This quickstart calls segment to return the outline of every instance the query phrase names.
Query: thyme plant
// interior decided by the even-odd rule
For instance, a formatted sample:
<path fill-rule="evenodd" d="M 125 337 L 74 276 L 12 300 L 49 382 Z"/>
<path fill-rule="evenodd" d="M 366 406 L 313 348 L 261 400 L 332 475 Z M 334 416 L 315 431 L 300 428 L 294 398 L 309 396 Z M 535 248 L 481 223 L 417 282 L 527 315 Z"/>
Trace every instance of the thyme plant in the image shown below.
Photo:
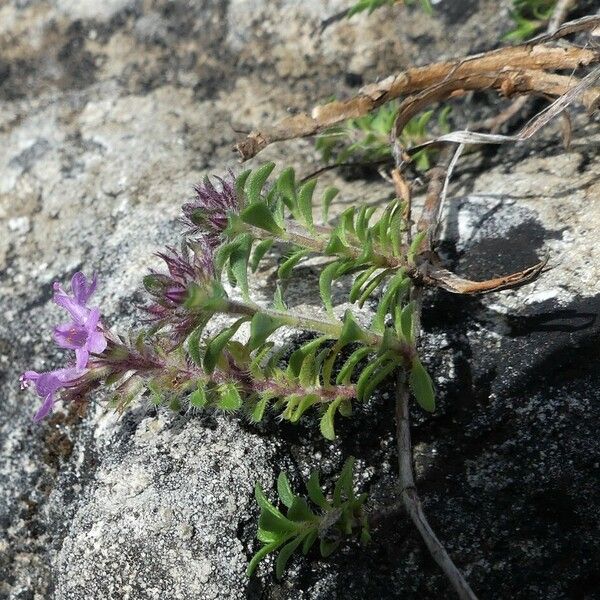
<path fill-rule="evenodd" d="M 357 402 L 365 402 L 382 382 L 396 377 L 396 408 L 400 482 L 403 503 L 438 564 L 442 567 L 461 598 L 476 598 L 427 522 L 416 491 L 412 468 L 408 406 L 409 392 L 423 411 L 435 410 L 434 386 L 417 350 L 422 292 L 425 284 L 465 294 L 506 289 L 537 278 L 545 262 L 511 275 L 482 282 L 467 281 L 441 267 L 435 253 L 435 237 L 451 171 L 466 142 L 482 143 L 483 137 L 463 131 L 422 144 L 432 112 L 423 112 L 424 106 L 450 98 L 456 90 L 497 88 L 539 93 L 547 89 L 559 97 L 553 116 L 576 98 L 568 83 L 541 76 L 532 81 L 519 79 L 495 51 L 472 58 L 469 68 L 498 59 L 491 78 L 448 80 L 462 64 L 431 65 L 414 72 L 423 79 L 429 69 L 437 74 L 418 94 L 379 110 L 373 99 L 360 103 L 364 116 L 343 112 L 357 100 L 332 104 L 342 115 L 324 121 L 303 115 L 289 118 L 271 132 L 250 134 L 245 144 L 237 144 L 244 159 L 273 141 L 320 133 L 319 148 L 327 155 L 347 158 L 361 152 L 390 159 L 396 196 L 380 209 L 364 205 L 349 207 L 331 221 L 328 208 L 339 191 L 332 187 L 317 190 L 318 180 L 297 181 L 293 167 L 276 170 L 274 163 L 212 180 L 207 178 L 195 188 L 195 198 L 182 206 L 183 235 L 179 248 L 168 247 L 157 254 L 165 268 L 151 271 L 142 279 L 148 297 L 143 327 L 123 337 L 103 324 L 100 307 L 91 304 L 98 280 L 76 272 L 69 292 L 54 283 L 54 302 L 68 313 L 68 321 L 54 329 L 55 343 L 72 353 L 72 360 L 64 367 L 47 372 L 26 371 L 21 377 L 22 387 L 33 387 L 43 402 L 33 418 L 38 422 L 49 415 L 57 402 L 85 402 L 95 388 L 111 390 L 110 404 L 120 412 L 140 398 L 162 408 L 238 412 L 256 423 L 270 414 L 295 424 L 308 412 L 318 414 L 321 435 L 332 440 L 338 415 L 349 419 Z M 329 498 L 324 494 L 316 471 L 306 482 L 307 497 L 293 490 L 285 474 L 279 474 L 276 488 L 283 510 L 272 504 L 258 484 L 254 492 L 260 509 L 257 539 L 262 544 L 247 567 L 250 576 L 264 557 L 277 552 L 276 575 L 281 576 L 291 555 L 299 549 L 306 554 L 317 541 L 322 557 L 331 554 L 348 538 L 370 541 L 367 494 L 356 495 L 353 482 L 353 459 L 347 459 Z M 315 256 L 326 259 L 319 278 L 321 310 L 309 315 L 287 307 L 284 288 L 299 264 Z M 428 173 L 429 188 L 420 220 L 413 222 L 410 188 L 402 173 L 411 159 L 429 167 L 430 145 L 459 144 L 453 160 L 447 148 L 438 152 L 438 165 Z M 253 299 L 250 286 L 254 272 L 275 244 L 286 249 L 276 274 L 277 286 L 272 302 L 267 307 Z M 377 307 L 368 323 L 356 311 L 335 305 L 331 287 L 340 278 L 350 281 L 348 303 L 360 309 L 370 298 L 377 298 Z M 272 337 L 283 327 L 312 333 L 314 338 L 296 346 L 277 345 Z M 529 50 L 516 48 L 506 53 L 522 61 L 529 60 Z M 529 127 L 536 131 L 548 120 L 543 114 Z M 587 90 L 595 76 L 579 82 L 578 93 Z M 447 112 L 441 111 L 437 126 L 444 132 Z M 598 24 L 589 18 L 573 25 L 589 28 Z M 540 57 L 553 52 L 543 48 L 534 54 L 538 70 Z M 361 2 L 360 6 L 376 7 L 383 2 Z M 565 69 L 568 63 L 563 55 L 557 68 Z M 326 130 L 346 119 L 345 125 Z"/>
<path fill-rule="evenodd" d="M 55 284 L 54 301 L 67 311 L 72 320 L 56 328 L 54 335 L 57 345 L 75 352 L 75 365 L 45 373 L 28 371 L 20 378 L 24 387 L 33 384 L 44 402 L 34 418 L 39 421 L 50 413 L 56 401 L 83 401 L 95 387 L 112 387 L 111 404 L 120 412 L 141 396 L 157 406 L 240 412 L 259 423 L 269 411 L 294 424 L 308 411 L 317 411 L 323 437 L 334 440 L 336 416 L 350 417 L 353 403 L 366 401 L 381 382 L 399 370 L 405 373 L 418 404 L 427 411 L 435 410 L 433 384 L 416 351 L 412 323 L 414 306 L 409 297 L 413 278 L 418 278 L 418 257 L 424 235 L 409 242 L 405 203 L 395 198 L 377 215 L 374 207 L 350 207 L 331 225 L 327 223 L 328 209 L 338 190 L 330 187 L 321 192 L 322 220 L 318 222 L 314 205 L 317 179 L 298 184 L 293 168 L 285 168 L 272 178 L 275 165 L 269 162 L 258 169 L 197 185 L 195 199 L 182 207 L 185 232 L 180 250 L 170 247 L 157 254 L 165 263 L 165 271 L 152 271 L 142 280 L 148 296 L 146 327 L 124 338 L 102 325 L 99 307 L 89 305 L 98 281 L 76 272 L 71 283 L 71 295 Z M 288 511 L 284 517 L 257 488 L 256 493 L 261 512 L 258 539 L 265 544 L 249 566 L 250 573 L 263 556 L 282 547 L 276 570 L 280 575 L 291 552 L 301 544 L 305 553 L 319 537 L 322 556 L 330 554 L 345 536 L 359 535 L 364 542 L 369 539 L 367 517 L 362 508 L 367 496 L 353 496 L 351 461 L 343 468 L 332 499 L 324 499 L 316 474 L 307 483 L 314 510 L 299 496 L 293 495 L 282 475 L 277 489 Z M 321 316 L 309 316 L 287 308 L 282 286 L 297 265 L 313 255 L 329 258 L 320 275 Z M 279 267 L 277 291 L 270 306 L 261 306 L 251 298 L 249 278 L 273 243 L 284 244 L 288 252 Z M 378 307 L 370 323 L 363 324 L 350 309 L 339 315 L 332 298 L 332 284 L 340 278 L 353 278 L 348 301 L 360 307 L 377 293 Z M 276 346 L 270 336 L 283 327 L 312 332 L 317 337 L 291 350 Z M 230 317 L 226 324 L 210 329 L 216 314 Z M 248 335 L 241 336 L 242 325 L 247 324 Z"/>

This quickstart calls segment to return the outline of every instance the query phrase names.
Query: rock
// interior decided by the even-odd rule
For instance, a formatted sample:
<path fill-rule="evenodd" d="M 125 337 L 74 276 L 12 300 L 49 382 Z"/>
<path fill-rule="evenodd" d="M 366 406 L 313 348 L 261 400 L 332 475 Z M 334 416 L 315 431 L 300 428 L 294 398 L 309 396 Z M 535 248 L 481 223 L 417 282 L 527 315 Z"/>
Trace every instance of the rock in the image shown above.
<path fill-rule="evenodd" d="M 375 504 L 394 500 L 395 464 L 392 397 L 387 388 L 339 424 L 339 439 L 330 444 L 320 437 L 314 417 L 295 427 L 270 420 L 256 428 L 235 417 L 170 413 L 139 406 L 118 419 L 103 408 L 103 395 L 95 396 L 84 416 L 69 406 L 38 427 L 30 422 L 36 399 L 18 389 L 18 375 L 27 368 L 51 369 L 65 359 L 51 344 L 51 329 L 62 317 L 50 298 L 52 281 L 66 282 L 75 270 L 100 273 L 98 297 L 107 324 L 122 332 L 139 322 L 140 276 L 158 262 L 152 253 L 179 238 L 178 209 L 202 176 L 237 167 L 231 149 L 238 129 L 250 129 L 330 96 L 350 96 L 360 80 L 370 82 L 400 68 L 492 47 L 508 27 L 508 13 L 492 0 L 439 3 L 439 16 L 432 20 L 415 8 L 387 8 L 332 25 L 321 37 L 317 32 L 321 19 L 346 7 L 348 2 L 182 2 L 80 1 L 34 2 L 11 0 L 0 5 L 0 350 L 2 409 L 0 416 L 0 598 L 74 600 L 93 598 L 143 600 L 153 598 L 437 598 L 449 596 L 449 588 L 405 517 L 390 521 L 369 548 L 348 547 L 327 561 L 294 559 L 283 582 L 276 581 L 268 562 L 251 581 L 243 573 L 255 546 L 256 511 L 251 488 L 258 479 L 270 493 L 278 471 L 287 469 L 296 487 L 314 466 L 331 476 L 350 453 L 358 458 L 361 488 L 370 491 Z M 564 154 L 551 131 L 529 145 L 465 162 L 452 191 L 444 249 L 449 263 L 468 276 L 483 278 L 528 266 L 547 250 L 552 268 L 531 286 L 482 298 L 460 298 L 441 292 L 430 295 L 424 316 L 426 361 L 436 376 L 440 408 L 433 417 L 414 411 L 415 458 L 420 489 L 435 528 L 481 597 L 593 598 L 599 576 L 597 551 L 598 359 L 598 200 L 597 129 L 576 124 L 572 149 Z M 336 212 L 350 203 L 379 200 L 390 193 L 386 182 L 347 180 L 330 173 L 322 178 L 342 189 Z M 307 173 L 316 168 L 311 141 L 303 140 L 270 147 L 250 165 L 273 159 Z M 311 264 L 288 290 L 291 305 L 314 312 L 318 266 Z M 253 292 L 264 303 L 272 298 L 275 253 L 260 271 Z"/>

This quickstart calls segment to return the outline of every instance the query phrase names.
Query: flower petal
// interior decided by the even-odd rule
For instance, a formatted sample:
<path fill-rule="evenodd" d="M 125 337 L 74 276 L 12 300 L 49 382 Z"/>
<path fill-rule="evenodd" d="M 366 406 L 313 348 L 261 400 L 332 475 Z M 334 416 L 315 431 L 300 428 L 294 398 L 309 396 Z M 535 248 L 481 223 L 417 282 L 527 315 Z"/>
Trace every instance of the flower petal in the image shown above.
<path fill-rule="evenodd" d="M 35 371 L 25 371 L 19 378 L 21 389 L 25 389 L 29 387 L 31 383 L 35 383 L 39 378 L 41 374 Z"/>
<path fill-rule="evenodd" d="M 81 305 L 85 305 L 97 287 L 97 277 L 94 273 L 92 280 L 88 285 L 85 275 L 81 272 L 76 272 L 73 276 L 71 282 L 71 288 L 76 301 Z"/>
<path fill-rule="evenodd" d="M 86 346 L 89 351 L 96 354 L 100 354 L 106 349 L 107 345 L 107 341 L 105 337 L 102 332 L 97 331 L 90 334 L 87 345 Z"/>
<path fill-rule="evenodd" d="M 55 372 L 49 371 L 51 372 L 41 373 L 36 382 L 36 392 L 42 397 L 46 397 L 47 395 L 52 394 L 62 387 L 63 387 L 63 384 L 57 376 Z"/>
<path fill-rule="evenodd" d="M 77 369 L 84 369 L 87 365 L 89 358 L 89 352 L 86 347 L 76 348 L 76 365 Z"/>
<path fill-rule="evenodd" d="M 75 299 L 63 293 L 59 293 L 55 292 L 54 297 L 54 302 L 58 305 L 67 310 L 76 322 L 82 324 L 85 322 L 89 314 L 89 309 L 83 305 L 78 303 Z"/>
<path fill-rule="evenodd" d="M 53 409 L 54 403 L 53 393 L 49 393 L 44 399 L 44 401 L 42 405 L 35 414 L 33 418 L 33 422 L 38 422 L 45 418 Z"/>
<path fill-rule="evenodd" d="M 87 329 L 75 323 L 66 323 L 55 328 L 54 333 L 54 338 L 57 344 L 61 347 L 71 349 L 75 349 L 83 347 L 87 342 L 89 334 Z"/>

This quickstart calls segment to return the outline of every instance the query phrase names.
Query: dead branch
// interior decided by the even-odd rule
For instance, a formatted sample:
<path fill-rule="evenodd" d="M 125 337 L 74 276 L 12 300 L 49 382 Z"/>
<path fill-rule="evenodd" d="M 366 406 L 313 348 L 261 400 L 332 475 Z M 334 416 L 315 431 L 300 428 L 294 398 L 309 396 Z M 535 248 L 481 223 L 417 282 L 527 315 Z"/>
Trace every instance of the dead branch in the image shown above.
<path fill-rule="evenodd" d="M 461 572 L 456 566 L 443 545 L 431 527 L 425 514 L 417 491 L 413 473 L 413 459 L 410 426 L 409 404 L 410 396 L 406 373 L 401 371 L 397 380 L 395 410 L 399 473 L 401 488 L 401 495 L 405 509 L 418 530 L 432 557 L 443 571 L 461 600 L 478 600 Z M 436 229 L 437 211 L 434 206 L 439 206 L 439 197 L 442 192 L 447 169 L 450 161 L 451 153 L 446 151 L 435 169 L 432 173 L 428 190 L 426 205 L 419 220 L 418 230 L 422 231 Z M 412 295 L 414 304 L 413 321 L 413 334 L 415 341 L 419 338 L 422 307 L 423 287 L 415 283 Z"/>
<path fill-rule="evenodd" d="M 252 132 L 235 146 L 243 160 L 249 159 L 273 142 L 314 135 L 325 129 L 350 118 L 355 118 L 366 114 L 395 98 L 421 91 L 449 77 L 455 79 L 477 75 L 482 73 L 499 72 L 506 68 L 540 70 L 573 69 L 598 62 L 600 54 L 597 50 L 576 47 L 560 48 L 528 44 L 519 46 L 503 48 L 457 60 L 438 63 L 422 67 L 412 68 L 387 78 L 379 83 L 365 86 L 356 97 L 343 101 L 336 101 L 313 108 L 311 114 L 303 113 L 285 118 L 273 126 Z M 590 30 L 600 25 L 600 17 L 589 17 L 584 26 Z M 561 31 L 565 34 L 572 32 L 563 26 L 554 35 L 559 36 Z"/>
<path fill-rule="evenodd" d="M 525 107 L 529 99 L 527 96 L 522 96 L 513 101 L 506 109 L 494 117 L 485 120 L 473 126 L 472 129 L 484 129 L 488 130 L 492 133 L 497 133 L 505 123 L 511 119 Z M 566 18 L 569 11 L 576 4 L 576 0 L 559 0 L 554 10 L 546 30 L 546 34 L 552 35 L 557 32 Z"/>
<path fill-rule="evenodd" d="M 455 565 L 444 547 L 429 524 L 415 486 L 412 463 L 412 451 L 410 431 L 409 404 L 410 396 L 405 376 L 403 373 L 398 380 L 396 395 L 396 429 L 399 467 L 401 486 L 401 493 L 405 509 L 421 535 L 432 557 L 443 571 L 461 600 L 477 600 L 476 596 L 460 571 Z"/>

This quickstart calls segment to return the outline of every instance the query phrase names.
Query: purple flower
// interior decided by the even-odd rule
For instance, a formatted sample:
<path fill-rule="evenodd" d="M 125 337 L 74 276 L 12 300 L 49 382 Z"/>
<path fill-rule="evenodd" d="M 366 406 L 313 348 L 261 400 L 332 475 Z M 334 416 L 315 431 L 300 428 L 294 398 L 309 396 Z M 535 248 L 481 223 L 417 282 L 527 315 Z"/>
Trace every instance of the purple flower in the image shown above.
<path fill-rule="evenodd" d="M 77 369 L 83 369 L 87 365 L 90 353 L 99 354 L 105 350 L 107 343 L 104 335 L 99 327 L 100 311 L 98 307 L 88 308 L 86 304 L 96 288 L 97 282 L 96 275 L 89 284 L 82 272 L 76 272 L 71 281 L 71 286 L 73 293 L 73 297 L 69 296 L 58 283 L 54 283 L 54 301 L 69 312 L 73 320 L 68 323 L 60 325 L 54 330 L 54 339 L 60 347 L 75 350 Z"/>
<path fill-rule="evenodd" d="M 68 311 L 74 319 L 85 320 L 90 312 L 86 305 L 89 299 L 94 292 L 97 286 L 97 277 L 95 274 L 89 285 L 84 273 L 78 272 L 73 275 L 71 282 L 71 288 L 73 292 L 73 298 L 66 293 L 58 282 L 53 283 L 54 295 L 54 302 Z"/>
<path fill-rule="evenodd" d="M 55 403 L 55 395 L 57 391 L 63 388 L 73 387 L 86 371 L 75 368 L 63 368 L 54 371 L 39 373 L 35 371 L 27 371 L 20 376 L 21 389 L 25 389 L 34 383 L 37 394 L 43 399 L 42 405 L 35 414 L 33 420 L 38 422 L 47 416 L 52 410 Z"/>
<path fill-rule="evenodd" d="M 183 205 L 184 221 L 189 227 L 189 233 L 196 235 L 201 234 L 205 235 L 212 248 L 218 246 L 221 233 L 226 229 L 230 212 L 240 212 L 241 202 L 237 195 L 235 188 L 235 177 L 230 171 L 230 182 L 216 176 L 215 178 L 219 183 L 220 190 L 215 186 L 207 176 L 202 183 L 195 186 L 196 197 L 193 201 Z"/>
<path fill-rule="evenodd" d="M 197 314 L 191 314 L 184 306 L 190 290 L 193 286 L 204 286 L 213 280 L 215 275 L 212 246 L 205 236 L 188 242 L 181 252 L 177 252 L 173 247 L 167 247 L 166 252 L 161 252 L 156 254 L 165 262 L 168 273 L 160 273 L 154 270 L 144 278 L 144 285 L 146 289 L 154 298 L 155 302 L 145 309 L 150 315 L 150 321 L 156 323 L 161 326 L 169 323 L 174 326 L 177 340 L 185 339 L 186 335 L 196 326 Z"/>

